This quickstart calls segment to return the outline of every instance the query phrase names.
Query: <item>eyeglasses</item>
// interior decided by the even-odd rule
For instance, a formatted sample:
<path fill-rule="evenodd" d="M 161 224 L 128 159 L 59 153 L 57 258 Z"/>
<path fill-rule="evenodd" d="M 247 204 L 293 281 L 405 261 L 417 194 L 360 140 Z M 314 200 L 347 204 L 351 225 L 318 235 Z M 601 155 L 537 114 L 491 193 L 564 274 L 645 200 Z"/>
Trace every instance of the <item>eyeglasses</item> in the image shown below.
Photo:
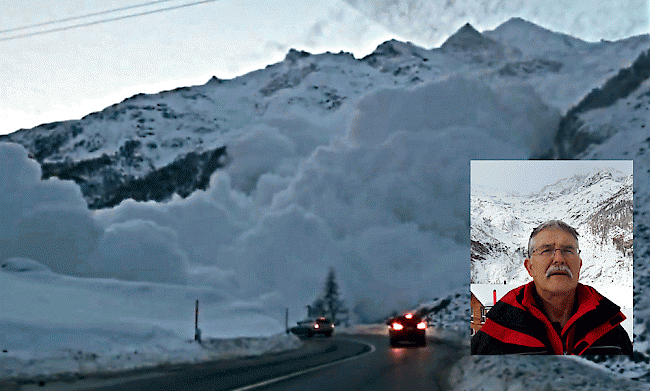
<path fill-rule="evenodd" d="M 533 255 L 537 255 L 543 258 L 547 258 L 548 259 L 554 256 L 556 251 L 560 251 L 560 252 L 564 258 L 571 259 L 576 258 L 580 252 L 580 250 L 572 247 L 555 248 L 548 246 L 543 246 L 538 248 L 532 252 Z"/>

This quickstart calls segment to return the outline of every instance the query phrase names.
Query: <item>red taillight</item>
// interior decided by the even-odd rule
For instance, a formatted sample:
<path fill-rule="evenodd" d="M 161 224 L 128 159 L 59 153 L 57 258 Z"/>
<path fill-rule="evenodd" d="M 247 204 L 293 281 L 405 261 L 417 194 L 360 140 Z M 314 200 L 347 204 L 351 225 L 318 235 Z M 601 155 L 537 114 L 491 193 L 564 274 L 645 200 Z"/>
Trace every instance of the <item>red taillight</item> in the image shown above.
<path fill-rule="evenodd" d="M 319 328 L 319 324 L 314 324 L 314 328 L 317 329 Z"/>
<path fill-rule="evenodd" d="M 411 313 L 405 315 L 406 320 L 407 319 L 411 319 L 413 318 L 413 314 L 409 314 Z"/>
<path fill-rule="evenodd" d="M 426 322 L 421 322 L 417 324 L 417 328 L 420 329 L 426 329 L 427 325 Z"/>
<path fill-rule="evenodd" d="M 392 323 L 392 325 L 391 325 L 394 330 L 402 330 L 404 326 L 399 323 L 395 322 L 396 323 Z"/>

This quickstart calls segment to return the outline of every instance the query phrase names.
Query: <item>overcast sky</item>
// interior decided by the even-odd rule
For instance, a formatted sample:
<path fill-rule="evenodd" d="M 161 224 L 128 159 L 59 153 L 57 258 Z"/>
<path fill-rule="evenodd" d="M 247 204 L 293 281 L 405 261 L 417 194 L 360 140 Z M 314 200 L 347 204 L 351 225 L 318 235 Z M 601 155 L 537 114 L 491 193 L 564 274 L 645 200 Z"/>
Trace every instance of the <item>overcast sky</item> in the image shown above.
<path fill-rule="evenodd" d="M 552 184 L 561 179 L 569 178 L 576 174 L 587 174 L 597 169 L 609 168 L 620 171 L 622 174 L 629 175 L 633 174 L 633 162 L 629 160 L 606 160 L 584 161 L 571 160 L 557 161 L 505 160 L 472 160 L 470 166 L 471 186 L 478 185 L 500 190 L 510 193 L 529 194 L 541 190 L 544 186 Z"/>
<path fill-rule="evenodd" d="M 291 47 L 314 53 L 348 51 L 359 57 L 369 54 L 381 42 L 393 38 L 412 41 L 430 48 L 437 47 L 451 34 L 469 20 L 478 30 L 492 29 L 515 15 L 553 30 L 568 33 L 587 40 L 614 39 L 647 32 L 648 10 L 646 0 L 629 0 L 610 2 L 591 0 L 580 2 L 561 0 L 505 2 L 498 0 L 482 0 L 479 7 L 474 0 L 440 2 L 418 1 L 309 0 L 275 1 L 251 0 L 219 0 L 173 10 L 84 27 L 14 39 L 16 36 L 184 5 L 200 0 L 169 0 L 143 7 L 27 29 L 21 27 L 152 2 L 120 0 L 88 1 L 56 0 L 46 2 L 26 0 L 0 2 L 0 135 L 58 120 L 76 119 L 139 93 L 153 93 L 178 87 L 204 83 L 212 76 L 231 78 L 281 60 Z"/>

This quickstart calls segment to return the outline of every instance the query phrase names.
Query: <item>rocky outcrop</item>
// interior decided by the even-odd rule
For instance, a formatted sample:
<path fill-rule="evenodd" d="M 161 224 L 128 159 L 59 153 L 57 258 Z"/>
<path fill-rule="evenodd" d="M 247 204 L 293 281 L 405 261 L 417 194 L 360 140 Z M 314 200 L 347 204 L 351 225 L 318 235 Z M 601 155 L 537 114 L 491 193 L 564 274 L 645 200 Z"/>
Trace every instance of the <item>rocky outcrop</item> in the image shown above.
<path fill-rule="evenodd" d="M 48 163 L 42 164 L 42 178 L 46 179 L 54 176 L 63 179 L 74 180 L 80 187 L 90 209 L 98 209 L 115 206 L 125 199 L 130 198 L 139 201 L 146 201 L 150 200 L 163 201 L 170 199 L 173 194 L 178 194 L 182 197 L 186 197 L 197 189 L 208 189 L 210 175 L 227 163 L 226 146 L 201 153 L 191 152 L 177 159 L 167 166 L 151 171 L 143 177 L 135 177 L 131 174 L 126 174 L 120 170 L 119 159 L 132 158 L 134 143 L 129 147 L 122 148 L 118 153 L 109 156 L 105 154 L 98 158 L 76 162 Z"/>

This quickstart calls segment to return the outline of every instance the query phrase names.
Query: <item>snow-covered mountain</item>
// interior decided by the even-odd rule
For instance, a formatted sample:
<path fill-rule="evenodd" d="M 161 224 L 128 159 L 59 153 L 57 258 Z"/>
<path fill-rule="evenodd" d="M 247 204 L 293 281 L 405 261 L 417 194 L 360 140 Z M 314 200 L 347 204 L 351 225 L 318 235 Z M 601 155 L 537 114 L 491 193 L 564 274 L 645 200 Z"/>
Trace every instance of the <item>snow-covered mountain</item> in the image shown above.
<path fill-rule="evenodd" d="M 472 189 L 471 200 L 472 284 L 502 284 L 504 280 L 512 284 L 523 284 L 531 280 L 523 266 L 523 259 L 527 257 L 527 245 L 531 230 L 547 219 L 555 218 L 560 219 L 577 229 L 583 262 L 580 281 L 592 285 L 617 285 L 632 289 L 632 252 L 633 222 L 632 175 L 626 176 L 606 170 L 596 170 L 589 175 L 578 174 L 546 186 L 537 193 L 528 195 L 503 195 L 481 189 Z"/>
<path fill-rule="evenodd" d="M 428 49 L 397 41 L 387 41 L 365 58 L 356 59 L 347 53 L 313 55 L 291 50 L 283 61 L 263 69 L 229 80 L 212 79 L 202 86 L 187 87 L 151 95 L 140 94 L 81 119 L 42 125 L 0 137 L 0 141 L 13 141 L 25 146 L 41 165 L 44 178 L 55 177 L 73 180 L 79 184 L 89 206 L 94 209 L 112 206 L 127 198 L 163 201 L 175 193 L 185 197 L 196 189 L 205 189 L 210 175 L 233 160 L 235 165 L 242 164 L 245 157 L 236 156 L 234 145 L 241 136 L 262 128 L 272 128 L 297 140 L 294 147 L 300 155 L 306 156 L 317 147 L 328 144 L 332 132 L 353 115 L 342 103 L 352 102 L 371 92 L 396 88 L 407 89 L 457 77 L 477 81 L 500 94 L 506 91 L 508 97 L 537 107 L 549 121 L 541 127 L 554 128 L 558 117 L 556 110 L 562 112 L 634 59 L 649 41 L 647 36 L 634 37 L 620 42 L 588 43 L 547 30 L 515 17 L 494 30 L 480 33 L 467 23 L 438 48 Z M 541 128 L 535 138 L 524 140 L 531 152 L 541 154 L 550 143 L 550 137 Z M 256 180 L 269 167 L 255 167 L 257 173 L 251 177 L 237 178 L 238 188 L 248 192 L 255 187 Z M 447 112 L 449 122 L 460 123 L 459 119 Z"/>
<path fill-rule="evenodd" d="M 545 156 L 567 159 L 582 156 L 590 156 L 594 158 L 599 158 L 599 154 L 589 150 L 596 149 L 607 140 L 619 137 L 628 137 L 632 134 L 642 134 L 646 130 L 648 114 L 650 103 L 648 87 L 648 81 L 650 77 L 650 50 L 640 54 L 630 66 L 622 69 L 602 86 L 593 90 L 579 102 L 569 110 L 560 123 L 552 151 Z M 631 159 L 630 151 L 625 150 L 626 142 L 618 144 L 625 149 L 617 151 Z M 643 153 L 644 148 L 640 146 L 639 153 Z M 648 143 L 646 139 L 637 141 Z"/>
<path fill-rule="evenodd" d="M 603 39 L 615 40 L 647 31 L 647 18 L 644 12 L 645 3 L 632 1 L 620 3 L 612 3 L 595 0 L 576 2 L 569 2 L 562 0 L 551 0 L 541 3 L 532 1 L 460 0 L 450 0 L 438 2 L 423 0 L 344 0 L 349 4 L 378 22 L 404 39 L 416 41 L 420 44 L 436 44 L 443 41 L 456 27 L 459 20 L 464 20 L 476 25 L 487 26 L 495 26 L 501 23 L 510 15 L 517 15 L 522 18 L 588 41 L 595 41 Z"/>

